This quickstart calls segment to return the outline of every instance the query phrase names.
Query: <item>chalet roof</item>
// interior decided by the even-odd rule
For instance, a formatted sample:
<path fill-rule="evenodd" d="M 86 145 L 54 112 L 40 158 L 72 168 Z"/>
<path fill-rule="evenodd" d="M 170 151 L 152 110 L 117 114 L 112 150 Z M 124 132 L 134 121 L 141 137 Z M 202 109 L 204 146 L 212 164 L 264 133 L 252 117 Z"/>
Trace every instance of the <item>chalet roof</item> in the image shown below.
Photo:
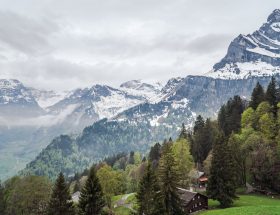
<path fill-rule="evenodd" d="M 178 188 L 178 192 L 180 195 L 181 200 L 183 200 L 183 204 L 187 205 L 197 194 L 204 196 L 204 195 L 201 194 L 196 192 L 192 192 L 192 191 L 181 188 Z"/>
<path fill-rule="evenodd" d="M 188 190 L 182 188 L 178 188 L 179 190 L 180 197 L 184 202 L 185 203 L 187 204 L 188 203 L 194 198 L 194 195 L 195 197 L 197 193 L 196 192 L 192 192 Z"/>

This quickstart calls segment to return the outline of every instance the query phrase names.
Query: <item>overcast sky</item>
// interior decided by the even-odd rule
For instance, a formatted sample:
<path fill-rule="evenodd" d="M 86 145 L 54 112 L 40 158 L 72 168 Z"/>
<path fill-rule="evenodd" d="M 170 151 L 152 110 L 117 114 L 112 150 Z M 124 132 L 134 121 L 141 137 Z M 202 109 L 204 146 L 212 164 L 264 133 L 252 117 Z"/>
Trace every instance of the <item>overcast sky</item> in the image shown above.
<path fill-rule="evenodd" d="M 259 28 L 273 10 L 280 7 L 280 0 L 210 0 L 53 0 L 0 0 L 0 78 L 15 78 L 30 86 L 47 89 L 63 90 L 92 85 L 98 83 L 116 86 L 125 81 L 135 79 L 142 79 L 148 81 L 159 81 L 164 82 L 172 77 L 203 74 L 211 70 L 212 66 L 224 56 L 230 41 L 240 34 L 248 34 Z"/>

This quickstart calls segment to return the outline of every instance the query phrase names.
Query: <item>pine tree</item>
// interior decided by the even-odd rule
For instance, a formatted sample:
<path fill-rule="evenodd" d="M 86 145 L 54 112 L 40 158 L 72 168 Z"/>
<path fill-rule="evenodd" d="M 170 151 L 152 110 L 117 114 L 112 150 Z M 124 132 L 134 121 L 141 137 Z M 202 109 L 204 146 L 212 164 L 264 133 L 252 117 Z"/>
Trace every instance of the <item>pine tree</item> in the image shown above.
<path fill-rule="evenodd" d="M 182 125 L 181 131 L 179 135 L 180 140 L 181 138 L 186 139 L 188 138 L 188 134 L 184 123 Z"/>
<path fill-rule="evenodd" d="M 83 215 L 97 215 L 101 214 L 102 210 L 105 205 L 105 201 L 103 195 L 102 189 L 96 174 L 96 171 L 94 166 L 92 166 L 89 172 L 89 174 L 86 182 L 81 192 L 79 203 L 80 214 Z"/>
<path fill-rule="evenodd" d="M 230 206 L 237 197 L 235 193 L 236 187 L 236 169 L 232 155 L 223 135 L 219 134 L 215 143 L 213 147 L 213 155 L 211 163 L 210 174 L 207 189 L 207 195 L 211 198 L 220 202 L 221 207 L 225 208 Z"/>
<path fill-rule="evenodd" d="M 249 106 L 253 108 L 255 110 L 256 110 L 259 104 L 265 100 L 265 95 L 263 87 L 261 86 L 259 82 L 258 81 L 254 89 L 253 90 L 251 97 L 251 102 L 250 100 Z"/>
<path fill-rule="evenodd" d="M 205 123 L 203 118 L 200 114 L 196 119 L 195 124 L 193 130 L 193 132 L 194 134 L 201 129 L 203 129 L 204 125 L 204 123 Z"/>
<path fill-rule="evenodd" d="M 139 208 L 138 209 L 138 214 L 141 215 L 145 214 L 146 215 L 159 215 L 163 214 L 163 206 L 162 202 L 160 198 L 160 190 L 158 182 L 155 174 L 150 163 L 151 162 L 149 162 L 145 170 L 144 176 L 143 177 L 140 182 L 138 191 L 136 195 L 137 200 Z"/>
<path fill-rule="evenodd" d="M 128 163 L 129 164 L 134 164 L 135 162 L 134 157 L 134 153 L 135 155 L 134 151 L 131 151 L 129 156 Z"/>
<path fill-rule="evenodd" d="M 229 99 L 229 100 L 226 105 L 223 105 L 220 110 L 218 116 L 218 124 L 220 128 L 224 133 L 227 138 L 231 135 L 232 132 L 239 132 L 239 131 L 241 127 L 241 116 L 243 112 L 244 108 L 244 105 L 241 98 L 238 96 L 234 96 L 234 98 Z"/>
<path fill-rule="evenodd" d="M 174 156 L 172 150 L 172 142 L 168 142 L 164 144 L 163 143 L 162 155 L 160 159 L 159 169 L 158 171 L 161 190 L 160 195 L 161 193 L 161 197 L 163 204 L 164 214 L 167 215 L 178 215 L 183 214 L 180 197 L 178 193 L 178 186 L 180 178 L 180 177 L 176 168 L 176 165 Z"/>
<path fill-rule="evenodd" d="M 273 108 L 273 112 L 276 116 L 277 110 L 278 97 L 277 95 L 276 82 L 275 77 L 273 77 L 272 76 L 271 81 L 268 86 L 267 89 L 265 96 L 265 98 Z"/>
<path fill-rule="evenodd" d="M 152 162 L 152 166 L 154 169 L 158 166 L 159 158 L 160 160 L 161 150 L 161 145 L 158 143 L 155 144 L 155 145 L 151 147 L 149 154 L 149 161 Z"/>
<path fill-rule="evenodd" d="M 74 215 L 75 213 L 75 211 L 71 196 L 63 175 L 64 174 L 60 173 L 55 183 L 54 187 L 49 204 L 48 209 L 48 214 L 51 215 Z"/>
<path fill-rule="evenodd" d="M 4 194 L 4 189 L 1 183 L 1 180 L 0 182 L 0 214 L 4 214 L 3 215 L 5 214 L 5 209 Z"/>

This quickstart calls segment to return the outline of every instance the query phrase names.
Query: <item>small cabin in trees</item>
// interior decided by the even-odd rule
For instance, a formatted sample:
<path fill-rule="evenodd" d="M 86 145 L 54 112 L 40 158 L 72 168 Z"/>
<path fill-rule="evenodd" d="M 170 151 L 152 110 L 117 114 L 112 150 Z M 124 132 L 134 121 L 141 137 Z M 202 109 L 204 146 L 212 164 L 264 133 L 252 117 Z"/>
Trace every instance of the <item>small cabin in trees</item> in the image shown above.
<path fill-rule="evenodd" d="M 185 189 L 179 188 L 179 191 L 180 197 L 182 201 L 184 211 L 186 214 L 190 214 L 195 212 L 208 209 L 208 197 L 199 193 L 190 191 Z"/>

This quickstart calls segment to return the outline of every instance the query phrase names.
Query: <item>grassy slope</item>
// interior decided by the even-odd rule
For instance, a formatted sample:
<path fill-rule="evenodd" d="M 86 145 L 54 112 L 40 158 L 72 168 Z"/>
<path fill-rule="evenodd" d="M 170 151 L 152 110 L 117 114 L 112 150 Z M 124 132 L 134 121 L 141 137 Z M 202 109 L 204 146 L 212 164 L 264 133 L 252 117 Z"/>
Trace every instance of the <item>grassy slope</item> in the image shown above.
<path fill-rule="evenodd" d="M 233 207 L 226 209 L 217 209 L 219 204 L 217 201 L 209 200 L 209 206 L 211 210 L 210 210 L 200 213 L 202 215 L 280 215 L 280 200 L 278 199 L 273 199 L 270 197 L 251 195 L 241 195 L 239 199 L 234 203 Z"/>
<path fill-rule="evenodd" d="M 131 211 L 131 210 L 123 206 L 120 206 L 113 209 L 113 211 L 114 211 L 116 215 L 129 215 Z M 132 204 L 134 205 L 136 201 L 136 199 L 135 194 L 133 194 L 129 196 L 124 203 L 125 204 Z M 112 197 L 112 206 L 116 205 L 117 202 L 121 200 L 123 196 L 126 196 L 124 195 L 120 195 Z"/>
<path fill-rule="evenodd" d="M 219 204 L 217 201 L 209 200 L 209 206 L 210 210 L 204 212 L 198 213 L 201 215 L 280 215 L 280 199 L 273 199 L 270 197 L 255 195 L 240 195 L 239 199 L 235 201 L 233 207 L 225 209 L 219 209 Z M 118 215 L 130 215 L 130 209 L 121 206 L 114 208 L 114 212 Z M 125 195 L 120 195 L 112 197 L 112 202 L 113 204 L 121 199 Z M 136 199 L 135 200 L 135 195 L 131 195 L 126 201 L 125 203 L 135 203 Z"/>

